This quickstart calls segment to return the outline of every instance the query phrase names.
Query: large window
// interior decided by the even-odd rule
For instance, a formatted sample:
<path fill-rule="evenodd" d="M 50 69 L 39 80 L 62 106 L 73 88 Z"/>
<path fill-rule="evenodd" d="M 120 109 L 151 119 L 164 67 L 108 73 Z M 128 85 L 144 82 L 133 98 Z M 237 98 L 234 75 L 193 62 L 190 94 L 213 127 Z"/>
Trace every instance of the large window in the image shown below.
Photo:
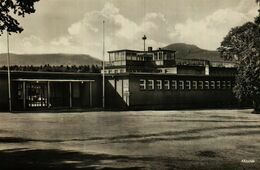
<path fill-rule="evenodd" d="M 26 84 L 26 99 L 28 107 L 47 107 L 47 99 L 48 101 L 47 92 L 47 83 L 39 83 L 33 82 L 29 82 L 27 83 Z"/>

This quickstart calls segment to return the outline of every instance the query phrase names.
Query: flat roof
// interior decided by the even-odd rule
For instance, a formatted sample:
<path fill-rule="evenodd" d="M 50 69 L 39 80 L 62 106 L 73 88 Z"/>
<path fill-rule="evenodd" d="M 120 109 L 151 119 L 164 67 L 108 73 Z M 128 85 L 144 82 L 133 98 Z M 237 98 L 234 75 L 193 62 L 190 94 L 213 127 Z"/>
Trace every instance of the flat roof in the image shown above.
<path fill-rule="evenodd" d="M 52 71 L 54 72 L 46 71 L 24 71 L 12 70 L 9 72 L 16 74 L 21 74 L 19 73 L 24 74 L 44 74 L 57 75 L 61 75 L 59 74 L 66 75 L 88 75 L 92 76 L 100 74 L 101 73 L 92 73 L 76 72 L 56 72 Z M 0 70 L 0 74 L 2 73 L 6 74 L 7 72 L 7 70 Z"/>
<path fill-rule="evenodd" d="M 160 48 L 162 49 L 151 50 L 153 51 L 148 51 L 134 50 L 125 49 L 117 50 L 108 51 L 108 53 L 119 52 L 125 52 L 123 51 L 130 52 L 145 53 L 162 51 L 175 52 L 177 51 L 166 49 Z"/>
<path fill-rule="evenodd" d="M 29 82 L 95 82 L 95 80 L 84 80 L 68 79 L 24 79 L 20 78 L 22 79 L 15 79 L 12 81 L 16 81 Z"/>
<path fill-rule="evenodd" d="M 111 77 L 118 76 L 128 76 L 132 75 L 136 76 L 140 76 L 144 75 L 145 76 L 168 76 L 185 77 L 236 77 L 233 75 L 212 75 L 196 74 L 182 74 L 166 73 L 156 73 L 140 72 L 133 72 L 129 73 L 120 73 L 106 74 L 104 75 L 108 77 L 111 76 Z"/>

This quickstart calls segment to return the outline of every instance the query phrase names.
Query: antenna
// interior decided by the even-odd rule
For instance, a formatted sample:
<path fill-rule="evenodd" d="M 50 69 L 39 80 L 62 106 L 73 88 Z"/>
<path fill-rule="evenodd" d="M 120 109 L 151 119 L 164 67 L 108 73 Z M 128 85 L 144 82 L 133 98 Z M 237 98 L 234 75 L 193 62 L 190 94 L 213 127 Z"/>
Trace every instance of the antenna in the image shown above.
<path fill-rule="evenodd" d="M 145 34 L 142 38 L 142 39 L 144 42 L 144 51 L 146 51 L 146 43 L 145 42 L 147 38 Z"/>
<path fill-rule="evenodd" d="M 143 27 L 144 37 L 143 35 L 142 39 L 144 42 L 144 53 L 146 50 L 146 42 L 147 38 L 145 34 L 145 23 Z M 143 0 L 143 6 L 144 4 L 143 8 L 144 7 L 143 11 L 144 9 L 143 13 L 144 11 L 143 15 L 143 19 L 145 19 L 146 13 L 146 0 Z"/>
<path fill-rule="evenodd" d="M 102 107 L 105 108 L 105 22 L 103 19 L 103 57 L 102 68 L 103 66 L 102 70 L 103 68 L 102 81 Z"/>

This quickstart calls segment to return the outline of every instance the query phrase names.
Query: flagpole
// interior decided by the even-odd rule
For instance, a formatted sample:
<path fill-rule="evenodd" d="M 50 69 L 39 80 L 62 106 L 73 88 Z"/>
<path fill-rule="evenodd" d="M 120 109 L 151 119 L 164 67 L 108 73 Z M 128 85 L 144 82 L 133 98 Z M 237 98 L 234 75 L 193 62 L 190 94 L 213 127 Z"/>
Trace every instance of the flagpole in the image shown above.
<path fill-rule="evenodd" d="M 12 107 L 11 92 L 11 84 L 10 69 L 10 55 L 9 40 L 9 33 L 7 30 L 7 64 L 8 80 L 8 97 L 9 107 L 9 111 L 12 112 Z"/>
<path fill-rule="evenodd" d="M 103 66 L 102 70 L 103 68 L 102 79 L 102 89 L 103 87 L 102 92 L 102 107 L 105 108 L 105 22 L 103 19 L 103 57 L 102 68 Z"/>

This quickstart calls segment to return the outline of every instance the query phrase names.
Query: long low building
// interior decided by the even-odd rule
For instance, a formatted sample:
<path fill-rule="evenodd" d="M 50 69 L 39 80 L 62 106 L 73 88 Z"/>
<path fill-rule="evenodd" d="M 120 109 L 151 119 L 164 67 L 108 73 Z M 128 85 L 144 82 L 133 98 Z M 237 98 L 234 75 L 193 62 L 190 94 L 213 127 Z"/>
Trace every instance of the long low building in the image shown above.
<path fill-rule="evenodd" d="M 102 72 L 105 76 L 105 108 L 110 109 L 138 110 L 147 109 L 168 109 L 191 108 L 222 107 L 237 107 L 239 104 L 232 91 L 235 84 L 236 66 L 231 62 L 225 62 L 194 59 L 177 59 L 174 51 L 162 49 L 154 50 L 150 47 L 148 51 L 120 50 L 109 52 L 109 62 Z M 102 107 L 102 92 L 103 82 L 101 73 L 74 73 L 32 72 L 16 72 L 14 70 L 11 74 L 11 102 L 13 111 L 25 111 L 36 110 L 40 111 L 47 110 L 73 110 L 75 109 L 84 110 Z M 0 110 L 8 110 L 9 105 L 8 96 L 8 84 L 6 71 L 0 71 Z"/>
<path fill-rule="evenodd" d="M 96 108 L 101 106 L 100 96 L 102 92 L 100 91 L 101 87 L 100 81 L 101 77 L 100 74 L 70 73 L 37 72 L 11 72 L 11 103 L 12 111 L 42 110 L 77 109 L 83 109 Z M 0 110 L 4 111 L 9 109 L 7 71 L 0 71 L 0 92 L 1 96 L 0 101 Z"/>
<path fill-rule="evenodd" d="M 150 109 L 173 109 L 188 108 L 231 107 L 237 106 L 238 102 L 234 96 L 232 89 L 234 85 L 234 76 L 210 76 L 188 75 L 175 75 L 171 74 L 167 75 L 163 74 L 127 73 L 125 74 L 113 75 L 107 76 L 106 91 L 106 103 L 107 107 L 135 110 Z"/>

